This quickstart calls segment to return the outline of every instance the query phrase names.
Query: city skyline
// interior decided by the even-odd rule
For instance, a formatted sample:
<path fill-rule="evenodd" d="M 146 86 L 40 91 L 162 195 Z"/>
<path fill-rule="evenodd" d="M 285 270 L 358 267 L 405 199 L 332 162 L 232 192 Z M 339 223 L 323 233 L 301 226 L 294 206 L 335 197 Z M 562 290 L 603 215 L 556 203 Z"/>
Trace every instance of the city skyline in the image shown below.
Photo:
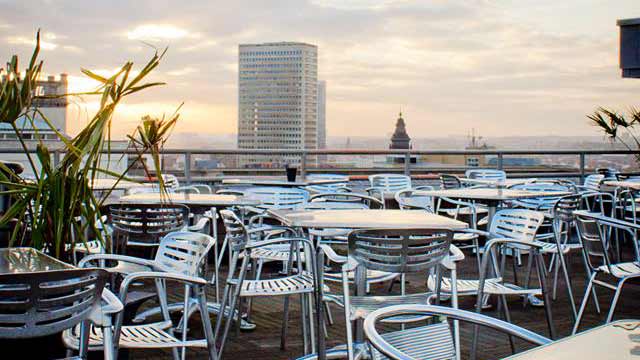
<path fill-rule="evenodd" d="M 260 3 L 148 2 L 96 4 L 81 2 L 25 1 L 0 0 L 6 10 L 0 17 L 0 54 L 6 58 L 15 53 L 25 58 L 31 52 L 37 25 L 43 29 L 43 56 L 46 74 L 68 73 L 70 91 L 89 90 L 93 84 L 80 76 L 80 66 L 107 73 L 130 58 L 141 65 L 154 51 L 142 42 L 170 48 L 155 78 L 169 83 L 122 106 L 113 129 L 119 136 L 132 130 L 142 115 L 170 113 L 184 100 L 183 115 L 176 131 L 231 135 L 237 128 L 237 44 L 279 41 L 298 41 L 317 45 L 322 51 L 318 60 L 322 79 L 328 81 L 326 114 L 327 136 L 387 134 L 391 131 L 395 115 L 401 107 L 413 137 L 463 135 L 476 127 L 484 136 L 598 135 L 585 119 L 598 105 L 623 110 L 633 105 L 640 82 L 621 78 L 618 66 L 618 31 L 614 20 L 637 16 L 638 7 L 635 1 L 526 1 L 515 5 L 486 1 L 325 1 Z M 73 113 L 69 118 L 71 134 L 83 124 L 84 106 L 90 114 L 97 98 L 71 106 Z M 283 11 L 293 6 L 297 11 Z M 38 23 L 32 24 L 37 13 Z"/>

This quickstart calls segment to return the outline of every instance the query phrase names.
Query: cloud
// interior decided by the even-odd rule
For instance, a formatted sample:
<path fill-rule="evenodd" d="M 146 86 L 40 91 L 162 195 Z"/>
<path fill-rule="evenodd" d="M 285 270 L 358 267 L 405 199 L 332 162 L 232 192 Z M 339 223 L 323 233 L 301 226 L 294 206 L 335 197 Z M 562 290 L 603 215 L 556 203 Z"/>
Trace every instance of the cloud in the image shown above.
<path fill-rule="evenodd" d="M 170 71 L 167 72 L 167 75 L 179 77 L 189 75 L 195 73 L 199 71 L 197 68 L 187 66 L 183 68 Z"/>
<path fill-rule="evenodd" d="M 185 29 L 169 24 L 146 24 L 144 25 L 140 25 L 126 33 L 126 37 L 131 40 L 154 41 L 161 41 L 181 39 L 190 36 L 195 36 Z"/>
<path fill-rule="evenodd" d="M 36 44 L 36 40 L 34 39 L 21 36 L 10 36 L 6 38 L 8 44 L 17 45 L 27 45 L 33 48 Z M 40 43 L 41 49 L 46 50 L 55 50 L 59 45 L 53 42 L 41 39 Z"/>

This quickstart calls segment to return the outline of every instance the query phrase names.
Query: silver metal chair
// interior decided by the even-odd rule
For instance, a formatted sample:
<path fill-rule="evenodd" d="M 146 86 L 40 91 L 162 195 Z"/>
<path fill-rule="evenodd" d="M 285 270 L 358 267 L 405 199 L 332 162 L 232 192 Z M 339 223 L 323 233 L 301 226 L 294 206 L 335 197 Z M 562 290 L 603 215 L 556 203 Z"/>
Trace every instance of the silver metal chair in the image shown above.
<path fill-rule="evenodd" d="M 411 179 L 409 176 L 396 174 L 376 174 L 368 177 L 370 183 L 370 187 L 366 189 L 366 190 L 369 195 L 377 198 L 384 202 L 385 198 L 385 193 L 395 193 L 398 191 L 412 188 Z"/>
<path fill-rule="evenodd" d="M 605 323 L 611 322 L 620 295 L 623 287 L 627 281 L 640 277 L 640 254 L 637 241 L 638 226 L 634 224 L 613 218 L 602 217 L 600 220 L 579 214 L 576 218 L 578 235 L 583 247 L 583 256 L 589 267 L 591 275 L 584 295 L 572 333 L 573 335 L 578 331 L 583 314 L 591 296 L 594 285 L 613 290 L 614 294 Z M 632 262 L 615 262 L 612 241 L 613 229 L 627 234 L 631 238 L 635 256 Z M 605 275 L 616 280 L 615 284 L 598 279 L 598 275 Z M 597 299 L 593 295 L 595 302 L 597 307 Z"/>
<path fill-rule="evenodd" d="M 399 206 L 400 210 L 425 210 L 432 213 L 434 212 L 434 202 L 433 197 L 429 196 L 423 195 L 418 191 L 413 189 L 404 189 L 406 190 L 401 190 L 395 193 L 394 197 Z M 429 190 L 433 190 L 432 186 Z"/>
<path fill-rule="evenodd" d="M 205 291 L 208 282 L 202 278 L 204 261 L 209 251 L 215 244 L 215 240 L 206 234 L 189 232 L 175 232 L 167 235 L 162 239 L 154 260 L 149 260 L 127 256 L 107 254 L 89 255 L 80 261 L 79 266 L 86 267 L 96 263 L 115 263 L 115 265 L 104 270 L 120 272 L 123 263 L 136 266 L 137 270 L 132 272 L 129 266 L 119 292 L 120 299 L 124 304 L 131 284 L 147 279 L 154 280 L 160 306 L 146 311 L 143 318 L 156 314 L 162 314 L 163 321 L 146 324 L 122 325 L 122 313 L 118 314 L 114 326 L 114 339 L 115 347 L 131 348 L 174 348 L 174 359 L 178 357 L 177 349 L 182 347 L 182 358 L 184 359 L 187 347 L 208 347 L 210 358 L 215 359 L 216 355 L 208 313 Z M 190 317 L 196 310 L 200 311 L 207 340 L 187 340 L 187 324 Z M 184 298 L 182 303 L 168 304 L 167 297 L 167 281 L 184 284 Z M 93 349 L 101 349 L 106 333 L 100 329 L 94 327 L 91 332 L 89 346 Z M 173 324 L 169 315 L 170 311 L 182 311 L 183 316 L 179 323 L 182 330 L 182 340 L 175 337 Z M 78 333 L 67 333 L 67 338 L 72 339 Z"/>
<path fill-rule="evenodd" d="M 154 205 L 140 204 L 112 204 L 107 207 L 107 212 L 110 219 L 110 223 L 114 230 L 113 235 L 113 239 L 116 245 L 128 247 L 130 246 L 155 249 L 159 244 L 161 238 L 169 233 L 181 230 L 188 225 L 189 213 L 189 208 L 183 205 L 173 204 Z"/>
<path fill-rule="evenodd" d="M 91 317 L 94 313 L 99 312 L 101 297 L 108 275 L 104 270 L 94 269 L 71 269 L 64 270 L 30 273 L 6 274 L 0 275 L 0 338 L 11 339 L 21 339 L 52 335 L 77 326 L 80 330 L 79 351 L 79 359 L 87 359 L 89 336 L 88 330 Z M 107 350 L 105 350 L 105 358 L 109 359 Z"/>
<path fill-rule="evenodd" d="M 462 188 L 462 184 L 460 180 L 457 176 L 448 174 L 442 174 L 439 176 L 440 184 L 440 188 L 443 189 L 457 189 Z"/>
<path fill-rule="evenodd" d="M 327 184 L 321 184 L 306 186 L 305 189 L 312 193 L 318 194 L 319 193 L 325 193 L 346 192 L 350 191 L 348 187 L 349 177 L 348 175 L 334 174 L 310 174 L 306 176 L 306 180 L 339 180 L 340 182 L 333 183 Z"/>
<path fill-rule="evenodd" d="M 366 354 L 362 329 L 362 321 L 367 314 L 382 307 L 405 303 L 428 303 L 433 294 L 429 292 L 406 295 L 403 287 L 399 296 L 370 296 L 365 294 L 367 270 L 401 274 L 434 272 L 439 280 L 441 276 L 441 262 L 448 256 L 452 235 L 451 230 L 429 229 L 368 229 L 352 231 L 349 236 L 349 257 L 338 256 L 328 245 L 320 245 L 320 260 L 325 256 L 335 263 L 342 264 L 343 292 L 342 304 L 345 312 L 347 345 L 346 354 L 349 359 L 359 358 Z M 354 272 L 355 295 L 350 295 L 350 272 Z M 328 356 L 344 355 L 345 351 L 340 348 L 327 352 Z M 352 329 L 351 321 L 356 321 L 355 329 Z M 413 319 L 417 322 L 425 317 Z M 437 286 L 436 295 L 441 290 Z M 438 295 L 435 301 L 439 301 Z"/>
<path fill-rule="evenodd" d="M 551 343 L 551 340 L 528 330 L 500 320 L 472 312 L 441 306 L 413 304 L 404 304 L 382 308 L 369 314 L 364 321 L 364 331 L 372 351 L 374 360 L 383 359 L 409 360 L 418 359 L 459 359 L 461 351 L 454 341 L 451 331 L 451 327 L 448 320 L 461 321 L 483 326 L 518 338 L 536 345 L 543 345 Z M 377 325 L 390 318 L 408 317 L 409 316 L 428 316 L 439 319 L 432 324 L 397 331 L 382 333 L 378 331 Z"/>
<path fill-rule="evenodd" d="M 479 179 L 490 180 L 503 181 L 507 179 L 506 172 L 501 170 L 491 169 L 470 169 L 465 172 L 465 177 L 472 179 Z"/>
<path fill-rule="evenodd" d="M 511 322 L 506 296 L 521 296 L 542 295 L 544 303 L 544 309 L 551 339 L 555 337 L 555 329 L 553 324 L 550 299 L 546 286 L 545 266 L 541 252 L 542 246 L 534 241 L 535 235 L 543 220 L 544 214 L 535 211 L 519 209 L 508 209 L 497 212 L 491 224 L 487 238 L 490 239 L 484 247 L 480 276 L 477 289 L 477 312 L 482 311 L 483 295 L 495 295 L 499 297 L 504 318 L 507 322 Z M 529 277 L 526 278 L 523 285 L 519 285 L 505 281 L 504 275 L 507 253 L 516 250 L 524 250 L 528 252 L 529 259 L 526 273 L 531 273 L 531 269 L 534 264 L 538 275 L 539 288 L 529 288 Z M 511 341 L 512 350 L 515 350 L 515 344 Z M 473 282 L 468 282 L 466 288 Z"/>
<path fill-rule="evenodd" d="M 241 304 L 240 298 L 285 296 L 285 306 L 281 342 L 281 348 L 285 347 L 289 312 L 288 303 L 290 295 L 299 295 L 301 304 L 304 352 L 309 353 L 315 349 L 315 341 L 312 306 L 314 294 L 317 288 L 317 270 L 314 246 L 309 240 L 300 238 L 275 238 L 259 241 L 250 241 L 248 229 L 233 212 L 226 210 L 219 211 L 226 227 L 232 258 L 229 267 L 229 272 L 224 291 L 221 308 L 226 310 L 225 315 L 218 318 L 215 329 L 216 338 L 220 340 L 220 347 L 219 354 L 222 355 L 229 331 L 233 320 L 237 320 Z M 290 246 L 287 272 L 285 276 L 261 280 L 248 278 L 249 261 L 253 256 L 252 252 L 261 248 L 272 246 L 278 244 L 286 244 Z M 297 273 L 292 275 L 292 268 L 294 261 L 297 266 Z"/>
<path fill-rule="evenodd" d="M 581 193 L 588 192 L 601 192 L 601 184 L 604 179 L 604 175 L 600 174 L 592 174 L 587 176 L 586 176 L 584 180 L 582 185 L 576 185 L 576 187 Z"/>
<path fill-rule="evenodd" d="M 380 209 L 384 208 L 384 202 L 377 198 L 357 193 L 345 192 L 333 192 L 329 193 L 325 193 L 315 194 L 311 196 L 308 204 L 302 204 L 303 207 L 309 208 L 315 206 L 312 204 L 320 202 L 334 203 L 334 208 L 340 207 L 339 203 L 348 203 L 359 204 L 359 208 Z"/>

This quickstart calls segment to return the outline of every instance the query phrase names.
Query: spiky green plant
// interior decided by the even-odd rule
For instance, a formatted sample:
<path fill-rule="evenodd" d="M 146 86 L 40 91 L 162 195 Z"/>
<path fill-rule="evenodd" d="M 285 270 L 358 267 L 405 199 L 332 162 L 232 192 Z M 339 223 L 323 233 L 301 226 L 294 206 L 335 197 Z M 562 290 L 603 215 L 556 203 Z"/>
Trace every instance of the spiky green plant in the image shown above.
<path fill-rule="evenodd" d="M 36 143 L 35 158 L 31 156 L 27 145 L 22 139 L 21 130 L 15 125 L 18 119 L 25 118 L 33 124 L 33 118 L 37 113 L 55 132 L 55 129 L 43 114 L 30 106 L 37 95 L 35 91 L 43 64 L 37 60 L 40 48 L 38 32 L 37 44 L 28 66 L 21 77 L 17 56 L 13 56 L 0 80 L 0 122 L 11 124 L 21 144 L 35 175 L 35 181 L 26 181 L 0 162 L 0 182 L 6 189 L 0 195 L 12 196 L 12 204 L 0 219 L 0 226 L 16 223 L 11 235 L 10 244 L 18 242 L 44 250 L 60 259 L 68 259 L 75 241 L 86 242 L 85 233 L 92 232 L 101 237 L 101 232 L 96 229 L 94 219 L 100 218 L 100 207 L 113 189 L 105 192 L 98 200 L 89 185 L 100 174 L 107 174 L 116 177 L 119 182 L 127 172 L 119 173 L 101 167 L 103 156 L 110 156 L 111 121 L 118 106 L 124 99 L 145 89 L 164 84 L 157 82 L 145 82 L 146 78 L 159 64 L 166 50 L 160 53 L 156 52 L 143 68 L 135 75 L 132 62 L 127 62 L 112 76 L 104 77 L 84 68 L 81 72 L 100 83 L 96 91 L 87 94 L 96 94 L 101 97 L 99 109 L 84 128 L 72 140 L 58 134 L 63 144 L 63 149 L 50 149 L 41 139 Z M 163 136 L 169 135 L 166 130 L 154 135 L 153 141 L 135 142 L 139 160 L 143 154 L 149 152 L 155 157 L 159 157 L 159 146 L 153 145 L 164 143 Z M 149 138 L 145 125 L 137 129 L 131 139 Z M 55 150 L 64 155 L 58 163 L 53 162 L 51 155 Z M 159 163 L 156 163 L 156 174 L 160 173 Z M 26 231 L 28 236 L 22 237 Z"/>
<path fill-rule="evenodd" d="M 640 111 L 633 107 L 630 107 L 628 117 L 616 111 L 609 110 L 603 107 L 599 107 L 593 114 L 587 116 L 591 121 L 593 125 L 601 129 L 608 138 L 613 142 L 617 141 L 631 151 L 640 151 Z M 637 165 L 640 166 L 640 153 L 634 155 Z"/>

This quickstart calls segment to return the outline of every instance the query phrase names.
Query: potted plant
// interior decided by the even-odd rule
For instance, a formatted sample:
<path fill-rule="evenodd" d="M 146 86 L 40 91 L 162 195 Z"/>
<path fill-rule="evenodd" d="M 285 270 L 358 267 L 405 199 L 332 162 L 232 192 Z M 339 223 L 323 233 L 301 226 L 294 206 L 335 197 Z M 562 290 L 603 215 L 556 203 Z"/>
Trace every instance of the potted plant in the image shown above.
<path fill-rule="evenodd" d="M 105 174 L 122 181 L 129 169 L 119 173 L 103 167 L 103 157 L 110 157 L 111 123 L 118 105 L 126 98 L 152 87 L 164 84 L 159 82 L 146 82 L 146 78 L 159 64 L 166 50 L 160 53 L 156 52 L 138 72 L 133 71 L 133 62 L 127 62 L 112 76 L 104 77 L 85 69 L 81 70 L 85 75 L 97 81 L 100 85 L 95 91 L 76 95 L 92 95 L 100 97 L 100 107 L 89 122 L 77 135 L 70 139 L 58 132 L 44 114 L 31 106 L 36 94 L 37 83 L 44 64 L 38 60 L 40 41 L 38 32 L 35 50 L 25 70 L 21 73 L 17 56 L 13 56 L 2 71 L 0 82 L 0 122 L 10 124 L 27 158 L 35 179 L 26 179 L 0 162 L 0 183 L 5 189 L 0 193 L 11 197 L 11 206 L 0 216 L 0 227 L 15 223 L 9 243 L 35 247 L 42 250 L 59 259 L 69 261 L 75 242 L 86 242 L 85 233 L 95 233 L 102 242 L 94 220 L 99 218 L 102 205 L 113 189 L 104 192 L 99 199 L 92 190 L 90 185 L 95 178 Z M 149 153 L 153 159 L 161 191 L 165 189 L 160 173 L 160 153 L 163 143 L 179 117 L 176 112 L 170 119 L 145 118 L 142 123 L 128 138 L 138 157 L 131 164 L 141 159 L 143 154 Z M 34 128 L 37 136 L 38 130 L 33 122 L 36 116 L 42 119 L 56 134 L 63 144 L 61 149 L 52 149 L 44 141 L 37 139 L 35 149 L 29 147 L 22 137 L 22 130 L 16 126 L 17 119 L 26 119 Z M 53 151 L 63 155 L 58 163 L 52 160 Z M 87 221 L 77 221 L 78 217 Z"/>
<path fill-rule="evenodd" d="M 640 166 L 640 111 L 632 107 L 629 110 L 628 116 L 602 107 L 600 107 L 593 114 L 586 116 L 591 120 L 593 125 L 599 127 L 612 142 L 617 141 L 629 150 L 639 152 L 634 155 L 637 165 Z"/>

